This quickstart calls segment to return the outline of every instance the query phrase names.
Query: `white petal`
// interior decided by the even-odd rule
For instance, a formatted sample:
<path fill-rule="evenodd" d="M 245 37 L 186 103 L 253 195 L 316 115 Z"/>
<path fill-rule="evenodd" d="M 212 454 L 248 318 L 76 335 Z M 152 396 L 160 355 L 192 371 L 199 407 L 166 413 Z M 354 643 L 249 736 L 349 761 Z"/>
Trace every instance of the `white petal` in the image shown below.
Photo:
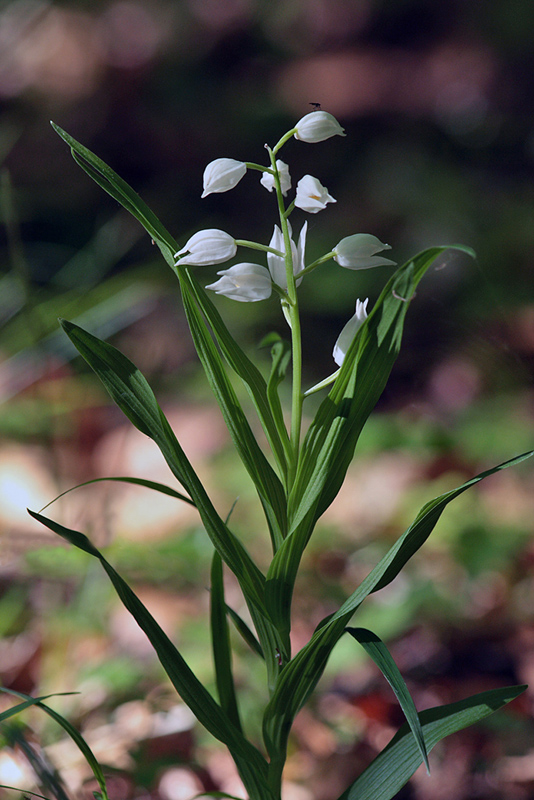
<path fill-rule="evenodd" d="M 308 213 L 316 213 L 325 208 L 327 203 L 336 201 L 328 192 L 328 190 L 320 183 L 318 179 L 310 175 L 305 175 L 298 183 L 296 192 L 295 205 Z"/>
<path fill-rule="evenodd" d="M 256 302 L 268 298 L 272 292 L 272 286 L 271 277 L 267 269 L 257 264 L 244 262 L 233 266 L 226 270 L 219 271 L 220 279 L 206 288 L 214 291 L 218 294 L 223 295 L 240 302 Z"/>
<path fill-rule="evenodd" d="M 209 265 L 222 263 L 233 257 L 237 251 L 237 247 L 234 239 L 230 235 L 219 229 L 207 229 L 198 232 L 192 236 L 181 250 L 176 253 L 175 257 L 180 264 L 195 265 Z"/>
<path fill-rule="evenodd" d="M 282 195 L 286 196 L 288 191 L 291 187 L 291 177 L 290 177 L 288 165 L 278 159 L 275 163 L 279 173 Z M 275 183 L 274 180 L 274 176 L 268 172 L 263 172 L 259 182 L 269 191 L 273 191 Z"/>
<path fill-rule="evenodd" d="M 343 363 L 346 353 L 350 346 L 357 332 L 367 317 L 367 310 L 368 298 L 364 301 L 357 300 L 355 313 L 343 328 L 335 344 L 333 351 L 333 357 L 336 364 L 341 367 Z"/>
<path fill-rule="evenodd" d="M 225 192 L 235 187 L 240 180 L 245 175 L 247 168 L 245 163 L 237 160 L 225 158 L 220 158 L 209 163 L 204 170 L 203 179 L 203 192 L 201 196 L 204 197 L 212 193 L 218 193 Z"/>
<path fill-rule="evenodd" d="M 356 234 L 342 239 L 334 249 L 334 260 L 338 262 L 341 266 L 351 269 L 364 269 L 384 265 L 394 265 L 395 262 L 375 254 L 385 250 L 391 249 L 389 245 L 383 243 L 376 237 L 370 234 Z"/>
<path fill-rule="evenodd" d="M 333 116 L 327 112 L 319 110 L 311 112 L 300 119 L 296 126 L 295 138 L 307 142 L 314 143 L 323 141 L 335 135 L 346 136 L 344 130 Z"/>

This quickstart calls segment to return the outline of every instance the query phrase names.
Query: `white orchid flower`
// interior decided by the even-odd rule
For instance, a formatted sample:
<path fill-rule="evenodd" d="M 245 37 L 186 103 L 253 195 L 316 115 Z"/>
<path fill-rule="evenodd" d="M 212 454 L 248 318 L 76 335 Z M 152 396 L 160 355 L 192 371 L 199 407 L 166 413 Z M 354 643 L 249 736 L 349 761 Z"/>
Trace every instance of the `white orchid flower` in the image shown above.
<path fill-rule="evenodd" d="M 244 262 L 233 266 L 228 269 L 219 271 L 220 279 L 206 288 L 237 301 L 242 302 L 255 302 L 266 299 L 272 294 L 272 283 L 269 271 L 264 267 L 257 264 Z"/>
<path fill-rule="evenodd" d="M 204 170 L 203 179 L 203 192 L 201 196 L 203 198 L 212 193 L 220 193 L 225 192 L 235 187 L 246 173 L 247 168 L 245 163 L 237 160 L 226 158 L 219 158 L 209 163 Z"/>
<path fill-rule="evenodd" d="M 370 268 L 383 265 L 395 265 L 395 262 L 375 254 L 392 248 L 388 245 L 383 243 L 376 237 L 370 234 L 355 234 L 341 240 L 334 249 L 334 260 L 343 267 L 356 270 Z"/>
<path fill-rule="evenodd" d="M 304 269 L 305 248 L 307 228 L 307 221 L 303 225 L 299 236 L 298 245 L 295 245 L 292 236 L 292 228 L 288 221 L 288 226 L 291 239 L 291 246 L 293 265 L 293 271 L 295 276 Z M 267 258 L 268 266 L 273 282 L 282 288 L 287 290 L 287 281 L 285 259 L 272 253 L 268 253 Z M 285 246 L 282 232 L 279 227 L 275 224 L 273 235 L 269 244 L 273 248 L 285 253 Z M 297 278 L 296 285 L 298 286 L 301 280 Z"/>
<path fill-rule="evenodd" d="M 237 251 L 237 246 L 233 237 L 221 230 L 215 229 L 207 229 L 198 232 L 191 237 L 182 249 L 175 254 L 175 258 L 181 265 L 193 265 L 202 266 L 222 263 L 233 257 Z"/>
<path fill-rule="evenodd" d="M 289 172 L 289 168 L 287 164 L 280 160 L 276 160 L 276 164 L 279 174 L 282 194 L 285 196 L 291 187 L 291 178 Z M 274 176 L 268 172 L 263 172 L 260 181 L 261 185 L 265 187 L 268 191 L 272 192 L 275 185 Z"/>
<path fill-rule="evenodd" d="M 367 317 L 367 310 L 368 298 L 364 301 L 357 300 L 355 313 L 343 328 L 335 344 L 333 351 L 333 357 L 336 364 L 340 367 L 342 366 L 346 353 L 352 342 L 357 332 Z"/>
<path fill-rule="evenodd" d="M 328 192 L 328 190 L 321 184 L 317 178 L 307 174 L 298 182 L 296 191 L 295 206 L 309 213 L 316 213 L 325 208 L 327 203 L 335 203 L 336 201 Z"/>
<path fill-rule="evenodd" d="M 346 136 L 344 130 L 333 116 L 327 112 L 321 110 L 317 110 L 309 113 L 299 120 L 296 125 L 296 131 L 294 135 L 299 140 L 312 143 L 321 142 L 335 135 Z"/>

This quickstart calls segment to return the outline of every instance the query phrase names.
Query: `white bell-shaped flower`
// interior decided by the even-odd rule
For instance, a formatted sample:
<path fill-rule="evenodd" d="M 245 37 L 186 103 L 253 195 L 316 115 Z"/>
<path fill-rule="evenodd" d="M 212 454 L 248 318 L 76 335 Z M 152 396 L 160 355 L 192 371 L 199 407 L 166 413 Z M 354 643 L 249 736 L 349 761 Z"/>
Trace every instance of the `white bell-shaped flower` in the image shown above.
<path fill-rule="evenodd" d="M 343 328 L 335 344 L 333 351 L 333 357 L 336 364 L 340 367 L 342 366 L 346 353 L 357 332 L 367 317 L 367 310 L 368 298 L 363 302 L 358 299 L 356 302 L 356 309 L 355 313 Z"/>
<path fill-rule="evenodd" d="M 191 237 L 182 249 L 175 254 L 175 259 L 182 265 L 193 265 L 202 266 L 222 263 L 235 256 L 237 249 L 235 241 L 230 235 L 219 229 L 207 229 L 198 232 Z"/>
<path fill-rule="evenodd" d="M 296 125 L 296 131 L 294 135 L 299 140 L 311 143 L 321 142 L 335 135 L 346 136 L 344 130 L 337 121 L 334 116 L 327 112 L 321 110 L 317 110 L 309 113 L 299 120 Z"/>
<path fill-rule="evenodd" d="M 375 254 L 392 248 L 388 245 L 383 243 L 376 237 L 370 234 L 355 234 L 341 240 L 334 249 L 334 260 L 343 267 L 356 270 L 370 268 L 383 265 L 395 265 L 395 262 Z"/>
<path fill-rule="evenodd" d="M 280 160 L 276 160 L 276 164 L 279 174 L 282 194 L 285 196 L 291 187 L 291 178 L 289 172 L 289 168 L 287 164 Z M 268 172 L 263 172 L 260 181 L 261 185 L 265 187 L 268 191 L 272 192 L 275 185 L 274 176 Z"/>
<path fill-rule="evenodd" d="M 255 302 L 266 299 L 272 294 L 272 283 L 269 271 L 264 267 L 257 264 L 244 262 L 233 266 L 226 270 L 219 271 L 220 279 L 205 287 L 217 293 L 241 302 Z"/>
<path fill-rule="evenodd" d="M 268 267 L 273 281 L 283 289 L 287 289 L 287 281 L 285 259 L 272 253 L 268 253 L 267 256 Z M 307 221 L 302 227 L 297 246 L 291 237 L 291 246 L 293 266 L 293 271 L 295 276 L 304 269 L 305 248 L 307 228 Z M 273 235 L 269 244 L 273 248 L 285 253 L 285 246 L 282 232 L 279 227 L 275 224 Z M 292 238 L 292 228 L 288 221 L 288 226 L 290 235 Z M 301 279 L 297 278 L 296 285 L 299 286 Z"/>
<path fill-rule="evenodd" d="M 246 164 L 243 162 L 227 158 L 219 158 L 209 163 L 204 170 L 203 179 L 203 192 L 201 196 L 203 198 L 212 193 L 222 193 L 234 188 L 245 174 L 247 169 Z"/>
<path fill-rule="evenodd" d="M 321 184 L 317 178 L 307 174 L 298 182 L 296 191 L 295 206 L 309 213 L 316 213 L 325 208 L 327 203 L 335 203 L 336 201 L 328 192 L 328 190 Z"/>

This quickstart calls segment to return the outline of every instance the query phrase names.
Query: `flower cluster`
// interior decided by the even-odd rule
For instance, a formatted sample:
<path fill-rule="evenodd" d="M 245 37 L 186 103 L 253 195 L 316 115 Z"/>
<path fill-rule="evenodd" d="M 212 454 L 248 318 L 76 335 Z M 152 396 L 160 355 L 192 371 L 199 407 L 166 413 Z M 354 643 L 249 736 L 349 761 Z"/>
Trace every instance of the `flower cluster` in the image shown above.
<path fill-rule="evenodd" d="M 227 158 L 219 158 L 209 163 L 204 172 L 202 197 L 228 191 L 237 185 L 249 169 L 261 171 L 260 183 L 266 189 L 277 194 L 280 209 L 280 226 L 276 225 L 268 245 L 235 239 L 226 232 L 216 229 L 202 230 L 192 236 L 175 256 L 177 265 L 205 266 L 222 264 L 236 256 L 238 245 L 265 252 L 267 266 L 251 262 L 241 262 L 218 272 L 219 279 L 205 288 L 240 302 L 256 302 L 269 298 L 274 290 L 281 296 L 283 307 L 291 302 L 291 293 L 302 281 L 303 276 L 328 260 L 333 259 L 342 267 L 355 270 L 396 263 L 378 254 L 391 248 L 371 234 L 359 233 L 344 238 L 328 253 L 308 266 L 305 262 L 307 223 L 303 224 L 295 243 L 288 218 L 294 207 L 314 215 L 336 201 L 316 177 L 306 174 L 298 181 L 293 201 L 285 209 L 283 200 L 291 189 L 292 183 L 288 165 L 275 157 L 281 146 L 292 136 L 301 141 L 312 143 L 320 142 L 337 135 L 345 136 L 345 132 L 334 117 L 325 111 L 317 110 L 305 115 L 280 141 L 272 150 L 266 146 L 272 160 L 269 167 Z M 367 317 L 367 301 L 357 300 L 355 314 L 344 327 L 336 343 L 333 354 L 335 362 L 341 366 L 347 350 L 357 331 Z"/>

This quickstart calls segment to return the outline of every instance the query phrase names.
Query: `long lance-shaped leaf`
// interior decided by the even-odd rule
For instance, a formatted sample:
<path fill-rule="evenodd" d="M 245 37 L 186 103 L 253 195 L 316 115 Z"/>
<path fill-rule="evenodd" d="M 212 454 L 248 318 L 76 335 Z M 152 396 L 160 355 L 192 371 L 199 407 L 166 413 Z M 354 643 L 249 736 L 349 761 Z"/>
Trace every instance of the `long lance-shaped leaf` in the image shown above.
<path fill-rule="evenodd" d="M 226 609 L 223 574 L 223 566 L 221 556 L 215 551 L 213 555 L 211 571 L 210 612 L 210 624 L 212 640 L 212 648 L 216 679 L 220 705 L 237 729 L 242 731 L 234 685 L 229 630 Z"/>
<path fill-rule="evenodd" d="M 268 751 L 275 753 L 284 748 L 293 719 L 315 687 L 324 670 L 328 658 L 354 613 L 368 595 L 389 584 L 399 573 L 408 560 L 427 540 L 448 503 L 485 478 L 501 470 L 518 464 L 534 455 L 532 450 L 481 473 L 455 489 L 445 493 L 425 504 L 410 527 L 403 534 L 338 610 L 320 624 L 310 640 L 285 667 L 280 676 L 274 693 L 266 709 L 264 720 L 264 738 Z"/>
<path fill-rule="evenodd" d="M 73 692 L 63 693 L 54 693 L 34 698 L 28 695 L 18 693 L 13 690 L 0 686 L 0 691 L 14 696 L 26 698 L 22 703 L 0 712 L 0 724 L 28 708 L 56 696 L 68 696 L 76 693 Z"/>
<path fill-rule="evenodd" d="M 135 191 L 102 160 L 53 122 L 51 122 L 52 127 L 70 148 L 74 159 L 83 170 L 99 185 L 138 220 L 160 249 L 167 263 L 173 268 L 174 256 L 178 248 L 176 243 L 156 216 Z"/>
<path fill-rule="evenodd" d="M 242 734 L 231 721 L 211 695 L 194 674 L 177 649 L 130 587 L 85 535 L 61 525 L 35 512 L 30 511 L 31 516 L 75 546 L 98 559 L 109 577 L 121 601 L 147 636 L 170 680 L 183 700 L 187 704 L 198 720 L 213 736 L 223 742 L 230 750 L 245 785 L 252 796 L 272 800 L 271 794 L 266 783 L 267 765 L 262 755 Z"/>
<path fill-rule="evenodd" d="M 52 122 L 53 128 L 69 147 L 76 163 L 100 186 L 137 219 L 158 246 L 166 262 L 178 276 L 183 290 L 186 286 L 191 291 L 192 296 L 206 318 L 228 362 L 245 384 L 255 405 L 259 417 L 282 474 L 286 473 L 289 442 L 288 436 L 280 437 L 268 399 L 265 381 L 259 371 L 234 340 L 207 294 L 191 273 L 189 269 L 175 265 L 174 257 L 179 248 L 176 242 L 149 207 L 129 185 L 103 161 L 64 130 Z"/>
<path fill-rule="evenodd" d="M 214 394 L 218 402 L 237 451 L 255 485 L 266 515 L 274 552 L 281 545 L 287 529 L 287 507 L 284 489 L 279 479 L 260 448 L 226 373 L 222 359 L 198 310 L 191 298 L 189 291 L 185 290 L 183 294 L 184 307 L 196 349 Z"/>
<path fill-rule="evenodd" d="M 99 785 L 103 800 L 107 800 L 108 796 L 105 778 L 101 767 L 88 744 L 83 737 L 71 723 L 67 719 L 44 703 L 43 700 L 59 695 L 49 695 L 45 697 L 36 698 L 32 698 L 28 695 L 14 690 L 1 687 L 0 690 L 22 699 L 26 701 L 9 710 L 9 717 L 13 713 L 17 713 L 21 711 L 26 707 L 33 705 L 41 709 L 63 728 L 68 735 L 74 742 L 82 754 L 85 760 L 91 769 Z M 0 722 L 6 719 L 6 714 L 0 715 Z"/>
<path fill-rule="evenodd" d="M 403 711 L 411 731 L 414 737 L 428 773 L 430 771 L 423 733 L 417 711 L 413 700 L 399 670 L 387 648 L 377 635 L 367 629 L 349 627 L 344 629 L 359 642 L 378 667 L 390 685 Z"/>
<path fill-rule="evenodd" d="M 112 398 L 137 428 L 155 441 L 173 473 L 190 495 L 198 510 L 207 532 L 216 548 L 225 562 L 237 577 L 247 601 L 256 604 L 264 614 L 263 591 L 264 577 L 243 546 L 227 527 L 214 508 L 202 484 L 178 442 L 147 381 L 134 364 L 115 348 L 64 319 L 61 323 L 63 328 L 79 352 L 99 377 Z"/>
<path fill-rule="evenodd" d="M 420 280 L 437 257 L 448 248 L 436 247 L 423 252 L 397 270 L 384 289 L 372 311 L 348 349 L 338 376 L 330 392 L 319 408 L 304 441 L 300 456 L 295 485 L 289 499 L 289 531 L 286 540 L 273 559 L 267 575 L 266 596 L 271 617 L 279 629 L 285 630 L 289 625 L 292 592 L 302 554 L 308 542 L 316 521 L 337 494 L 347 472 L 360 433 L 383 390 L 400 349 L 404 320 L 409 303 Z M 465 248 L 454 246 L 458 249 L 472 253 Z"/>
<path fill-rule="evenodd" d="M 386 747 L 354 783 L 340 796 L 337 800 L 392 800 L 422 763 L 421 753 L 409 727 L 405 724 Z M 420 717 L 427 750 L 430 752 L 437 743 L 447 736 L 478 722 L 513 700 L 527 688 L 526 686 L 514 686 L 483 692 L 461 701 L 425 710 L 420 713 Z"/>
<path fill-rule="evenodd" d="M 246 623 L 234 609 L 227 605 L 226 610 L 234 626 L 245 642 L 260 658 L 264 659 L 263 649 L 254 634 Z"/>
<path fill-rule="evenodd" d="M 77 489 L 97 483 L 110 481 L 137 485 L 154 490 L 166 495 L 182 501 L 194 506 L 194 502 L 187 496 L 164 484 L 157 482 L 144 479 L 125 476 L 107 476 L 86 481 L 71 487 L 58 495 L 40 510 L 43 511 L 58 500 Z"/>

